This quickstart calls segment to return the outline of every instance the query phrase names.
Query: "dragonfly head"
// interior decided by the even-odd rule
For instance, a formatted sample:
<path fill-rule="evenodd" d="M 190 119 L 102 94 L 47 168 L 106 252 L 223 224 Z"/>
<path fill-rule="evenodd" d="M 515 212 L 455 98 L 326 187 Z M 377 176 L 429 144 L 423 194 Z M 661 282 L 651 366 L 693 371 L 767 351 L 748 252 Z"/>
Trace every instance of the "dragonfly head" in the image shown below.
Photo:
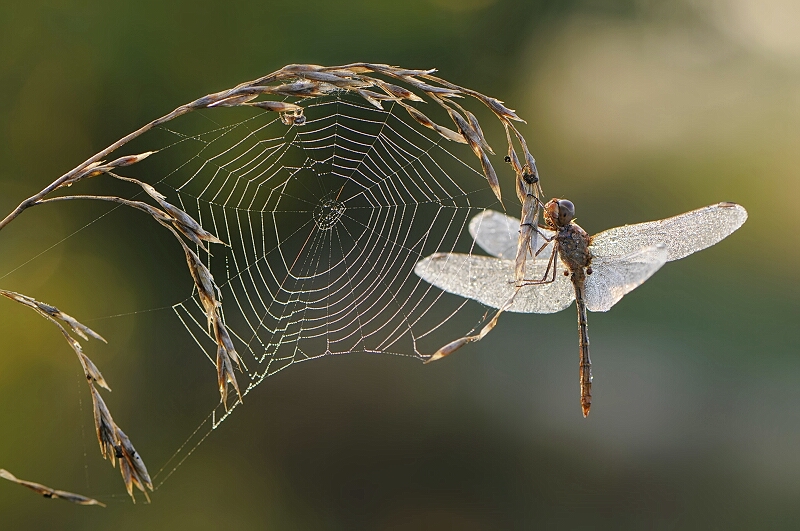
<path fill-rule="evenodd" d="M 565 199 L 560 199 L 554 198 L 545 205 L 545 209 L 544 216 L 547 223 L 551 226 L 557 228 L 567 226 L 572 220 L 574 218 L 575 210 L 574 204 L 570 201 Z"/>

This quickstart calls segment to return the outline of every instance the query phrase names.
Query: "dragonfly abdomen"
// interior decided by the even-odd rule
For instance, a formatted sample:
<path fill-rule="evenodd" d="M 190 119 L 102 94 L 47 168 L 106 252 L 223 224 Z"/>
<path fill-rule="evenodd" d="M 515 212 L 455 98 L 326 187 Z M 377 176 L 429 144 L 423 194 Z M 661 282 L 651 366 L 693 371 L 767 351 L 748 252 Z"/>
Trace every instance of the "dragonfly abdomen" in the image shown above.
<path fill-rule="evenodd" d="M 587 418 L 591 405 L 591 388 L 592 384 L 591 363 L 589 348 L 589 344 L 585 286 L 586 275 L 581 267 L 573 271 L 571 277 L 575 292 L 578 317 L 579 343 L 579 354 L 580 358 L 579 365 L 580 397 L 583 416 Z"/>

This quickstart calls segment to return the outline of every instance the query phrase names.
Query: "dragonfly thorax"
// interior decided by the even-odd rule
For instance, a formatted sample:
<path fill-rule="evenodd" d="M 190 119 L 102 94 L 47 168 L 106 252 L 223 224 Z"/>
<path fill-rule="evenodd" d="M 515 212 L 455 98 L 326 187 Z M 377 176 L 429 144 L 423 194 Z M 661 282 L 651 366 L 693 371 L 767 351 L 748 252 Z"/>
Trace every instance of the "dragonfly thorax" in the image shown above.
<path fill-rule="evenodd" d="M 570 271 L 574 272 L 578 270 L 582 270 L 590 265 L 591 261 L 591 254 L 589 250 L 590 237 L 578 224 L 571 223 L 558 229 L 556 239 L 558 247 L 558 252 L 561 259 Z"/>
<path fill-rule="evenodd" d="M 548 227 L 556 231 L 556 238 L 558 253 L 564 263 L 571 272 L 582 270 L 590 265 L 591 258 L 589 247 L 591 240 L 588 234 L 579 226 L 572 221 L 575 213 L 575 206 L 570 200 L 554 198 L 545 205 L 544 214 L 545 221 Z"/>

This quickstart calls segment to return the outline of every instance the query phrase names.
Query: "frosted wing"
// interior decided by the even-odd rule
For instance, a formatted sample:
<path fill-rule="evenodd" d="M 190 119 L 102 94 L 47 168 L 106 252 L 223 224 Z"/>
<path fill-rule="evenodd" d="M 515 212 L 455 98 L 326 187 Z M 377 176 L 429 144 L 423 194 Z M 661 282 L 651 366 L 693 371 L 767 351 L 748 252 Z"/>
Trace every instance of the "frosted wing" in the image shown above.
<path fill-rule="evenodd" d="M 593 273 L 587 276 L 585 287 L 587 308 L 591 311 L 607 311 L 625 295 L 640 285 L 659 269 L 667 261 L 668 249 L 663 243 L 635 251 L 624 256 L 608 257 L 594 257 L 591 264 Z"/>
<path fill-rule="evenodd" d="M 486 210 L 472 218 L 469 224 L 469 231 L 479 246 L 488 253 L 495 257 L 513 260 L 516 256 L 518 241 L 520 220 L 493 210 Z M 555 234 L 551 231 L 540 227 L 539 231 L 549 239 Z"/>
<path fill-rule="evenodd" d="M 438 253 L 425 258 L 416 265 L 415 273 L 424 280 L 445 291 L 475 300 L 491 307 L 498 308 L 505 304 L 515 291 L 514 280 L 514 261 L 495 258 L 454 253 Z M 555 281 L 547 284 L 527 286 L 521 288 L 513 303 L 506 311 L 525 313 L 552 313 L 560 311 L 569 306 L 574 298 L 574 290 L 569 279 L 562 274 L 563 264 L 559 263 Z M 542 279 L 547 266 L 547 259 L 539 259 L 534 262 L 528 261 L 526 271 L 526 279 Z"/>
<path fill-rule="evenodd" d="M 472 218 L 469 224 L 469 231 L 479 246 L 488 253 L 495 257 L 513 260 L 516 254 L 520 220 L 492 210 L 485 210 Z"/>
<path fill-rule="evenodd" d="M 668 251 L 667 261 L 676 260 L 716 244 L 742 226 L 747 218 L 747 212 L 743 207 L 735 203 L 723 202 L 661 220 L 613 228 L 595 235 L 592 239 L 591 251 L 594 256 L 619 256 L 628 254 L 640 249 L 660 243 L 664 243 Z"/>

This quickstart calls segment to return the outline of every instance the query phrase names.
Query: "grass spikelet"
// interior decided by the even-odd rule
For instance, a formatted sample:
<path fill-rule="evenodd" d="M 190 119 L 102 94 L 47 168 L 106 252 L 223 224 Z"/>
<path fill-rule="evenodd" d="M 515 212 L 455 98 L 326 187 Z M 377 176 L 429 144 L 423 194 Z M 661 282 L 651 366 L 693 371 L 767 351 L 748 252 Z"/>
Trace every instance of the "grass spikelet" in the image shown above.
<path fill-rule="evenodd" d="M 0 469 L 0 477 L 9 481 L 30 489 L 46 498 L 57 499 L 62 499 L 80 505 L 94 505 L 102 507 L 107 506 L 95 499 L 71 492 L 55 489 L 48 487 L 39 483 L 19 479 L 5 469 Z"/>
<path fill-rule="evenodd" d="M 115 174 L 115 170 L 137 164 L 157 152 L 151 151 L 109 159 L 130 141 L 178 117 L 196 110 L 245 106 L 278 113 L 282 123 L 288 127 L 301 126 L 306 122 L 304 103 L 309 98 L 347 92 L 382 110 L 386 101 L 404 107 L 413 121 L 452 142 L 469 145 L 496 197 L 502 199 L 498 177 L 489 157 L 494 154 L 475 115 L 467 109 L 467 102 L 479 102 L 489 108 L 505 128 L 508 147 L 507 160 L 514 170 L 518 196 L 524 204 L 529 204 L 529 217 L 538 217 L 537 202 L 541 193 L 537 167 L 524 139 L 512 122 L 522 120 L 499 100 L 449 82 L 434 75 L 435 69 L 407 69 L 385 64 L 360 62 L 330 67 L 308 64 L 290 65 L 254 80 L 195 99 L 154 120 L 107 147 L 23 201 L 0 222 L 0 231 L 29 207 L 52 202 L 89 199 L 113 202 L 142 211 L 173 233 L 183 248 L 189 270 L 207 319 L 207 331 L 215 339 L 217 350 L 217 382 L 222 400 L 227 410 L 229 384 L 235 390 L 240 402 L 242 398 L 234 370 L 246 370 L 223 319 L 222 296 L 211 272 L 198 255 L 197 248 L 209 253 L 210 244 L 228 245 L 145 181 Z M 110 389 L 99 369 L 84 352 L 79 340 L 97 339 L 105 342 L 104 338 L 59 309 L 15 292 L 0 290 L 0 295 L 29 307 L 56 325 L 79 359 L 91 391 L 96 429 L 102 455 L 115 466 L 118 459 L 125 489 L 134 500 L 134 486 L 148 497 L 147 491 L 153 488 L 146 468 L 127 437 L 115 423 L 97 388 Z M 65 195 L 61 192 L 82 180 L 107 175 L 136 184 L 150 198 L 140 201 L 124 197 L 83 194 Z M 446 111 L 456 127 L 455 131 L 435 122 L 411 104 L 434 103 Z M 43 494 L 91 504 L 94 500 L 40 486 Z M 440 349 L 440 355 L 446 355 L 467 342 L 479 340 L 480 335 L 462 338 Z M 518 157 L 514 138 L 524 154 Z M 282 97 L 291 101 L 273 101 Z M 516 266 L 524 266 L 524 257 Z"/>

